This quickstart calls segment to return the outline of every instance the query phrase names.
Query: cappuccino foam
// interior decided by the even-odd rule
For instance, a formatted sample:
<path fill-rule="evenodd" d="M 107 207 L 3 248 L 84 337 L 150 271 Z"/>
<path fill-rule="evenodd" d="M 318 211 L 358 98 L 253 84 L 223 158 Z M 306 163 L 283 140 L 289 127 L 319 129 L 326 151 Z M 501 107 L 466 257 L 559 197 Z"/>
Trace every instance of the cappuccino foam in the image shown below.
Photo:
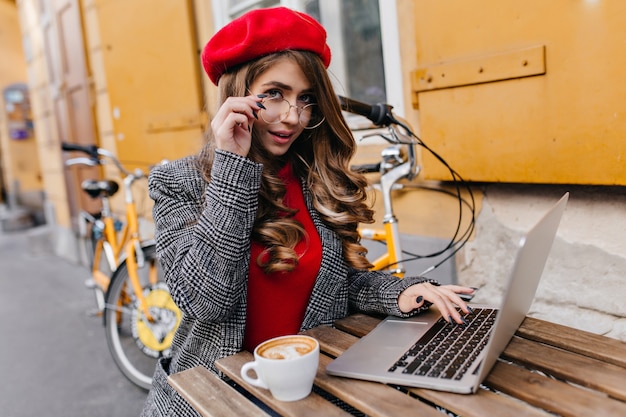
<path fill-rule="evenodd" d="M 280 340 L 271 341 L 261 345 L 258 350 L 258 354 L 263 357 L 269 359 L 294 359 L 305 355 L 311 352 L 315 349 L 315 343 L 307 339 L 294 337 L 295 338 L 288 338 Z"/>

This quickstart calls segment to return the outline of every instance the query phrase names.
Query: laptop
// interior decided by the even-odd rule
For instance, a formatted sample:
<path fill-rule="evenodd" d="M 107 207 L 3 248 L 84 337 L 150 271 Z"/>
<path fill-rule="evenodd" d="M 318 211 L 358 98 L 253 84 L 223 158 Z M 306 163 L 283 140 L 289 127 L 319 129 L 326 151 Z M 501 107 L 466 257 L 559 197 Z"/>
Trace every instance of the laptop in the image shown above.
<path fill-rule="evenodd" d="M 410 318 L 387 317 L 373 330 L 354 344 L 327 366 L 327 373 L 332 375 L 465 394 L 476 392 L 527 314 L 532 303 L 569 196 L 567 192 L 521 240 L 515 261 L 501 305 L 497 307 L 491 306 L 471 305 L 475 313 L 464 315 L 468 325 L 447 324 L 434 306 L 425 312 Z"/>

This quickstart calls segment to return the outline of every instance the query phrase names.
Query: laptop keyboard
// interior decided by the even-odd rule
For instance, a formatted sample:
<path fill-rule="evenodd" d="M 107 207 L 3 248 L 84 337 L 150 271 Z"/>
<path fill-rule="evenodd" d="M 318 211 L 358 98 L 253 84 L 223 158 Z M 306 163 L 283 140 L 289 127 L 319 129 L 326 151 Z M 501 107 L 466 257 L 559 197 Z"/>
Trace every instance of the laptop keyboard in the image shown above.
<path fill-rule="evenodd" d="M 460 380 L 468 370 L 487 342 L 488 336 L 495 321 L 497 309 L 481 309 L 475 308 L 473 314 L 464 315 L 467 325 L 451 324 L 440 318 L 432 328 L 414 345 L 400 357 L 388 371 L 454 380 Z"/>

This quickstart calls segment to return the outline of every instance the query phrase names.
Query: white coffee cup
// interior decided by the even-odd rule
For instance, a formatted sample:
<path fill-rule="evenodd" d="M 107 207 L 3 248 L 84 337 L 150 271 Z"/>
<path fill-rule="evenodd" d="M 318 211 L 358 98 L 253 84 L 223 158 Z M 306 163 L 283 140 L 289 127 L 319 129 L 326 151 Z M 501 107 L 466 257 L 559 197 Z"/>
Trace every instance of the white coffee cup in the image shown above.
<path fill-rule="evenodd" d="M 257 346 L 254 351 L 254 361 L 244 364 L 241 369 L 241 375 L 244 380 L 251 385 L 270 390 L 274 398 L 281 401 L 295 401 L 307 397 L 311 392 L 319 361 L 319 344 L 316 339 L 303 335 L 290 335 L 270 339 Z M 250 370 L 254 370 L 257 378 L 252 378 L 248 374 Z"/>

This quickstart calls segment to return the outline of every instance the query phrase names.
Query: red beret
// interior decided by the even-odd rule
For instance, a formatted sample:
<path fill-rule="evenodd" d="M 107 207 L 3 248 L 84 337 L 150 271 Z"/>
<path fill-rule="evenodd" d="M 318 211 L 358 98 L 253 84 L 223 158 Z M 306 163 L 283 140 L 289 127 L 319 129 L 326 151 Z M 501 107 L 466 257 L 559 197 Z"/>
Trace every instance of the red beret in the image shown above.
<path fill-rule="evenodd" d="M 317 21 L 310 16 L 284 7 L 255 9 L 232 21 L 217 32 L 204 47 L 201 58 L 204 69 L 213 83 L 217 85 L 222 74 L 230 68 L 254 59 L 276 52 L 289 49 L 310 51 L 320 56 L 325 66 L 329 67 L 331 56 L 330 50 L 326 42 L 326 31 Z"/>

